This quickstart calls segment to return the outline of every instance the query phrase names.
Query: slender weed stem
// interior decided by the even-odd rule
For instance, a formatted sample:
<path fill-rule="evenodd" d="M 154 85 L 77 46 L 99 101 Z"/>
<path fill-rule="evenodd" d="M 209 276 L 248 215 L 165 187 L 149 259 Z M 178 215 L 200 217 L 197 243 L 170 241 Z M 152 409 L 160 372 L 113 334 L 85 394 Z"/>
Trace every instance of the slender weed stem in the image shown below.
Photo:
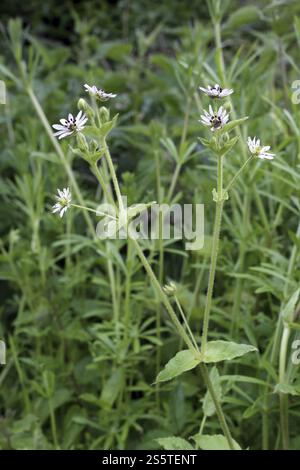
<path fill-rule="evenodd" d="M 215 218 L 212 243 L 211 258 L 207 293 L 205 309 L 204 313 L 203 326 L 202 338 L 201 343 L 201 352 L 204 353 L 206 348 L 209 325 L 210 314 L 211 310 L 213 292 L 215 276 L 217 261 L 219 246 L 219 240 L 220 234 L 223 204 L 223 162 L 222 157 L 218 157 L 218 162 L 217 185 L 218 187 Z"/>

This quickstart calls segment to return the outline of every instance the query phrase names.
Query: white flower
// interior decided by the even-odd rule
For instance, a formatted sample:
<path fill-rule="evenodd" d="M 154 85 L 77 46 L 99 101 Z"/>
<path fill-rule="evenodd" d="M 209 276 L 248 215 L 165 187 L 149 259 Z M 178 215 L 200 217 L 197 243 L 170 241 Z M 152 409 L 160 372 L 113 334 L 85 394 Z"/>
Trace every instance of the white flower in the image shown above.
<path fill-rule="evenodd" d="M 205 125 L 210 127 L 212 131 L 214 131 L 221 128 L 228 122 L 229 118 L 229 116 L 225 109 L 221 106 L 216 113 L 213 110 L 211 106 L 209 106 L 209 111 L 208 113 L 205 109 L 203 115 L 201 115 L 201 119 L 202 120 L 198 121 Z"/>
<path fill-rule="evenodd" d="M 96 97 L 97 98 L 101 101 L 106 101 L 112 98 L 114 98 L 118 95 L 111 93 L 107 93 L 103 90 L 102 89 L 98 89 L 95 85 L 91 86 L 90 86 L 86 84 L 84 85 L 85 91 L 86 91 L 91 95 Z"/>
<path fill-rule="evenodd" d="M 225 89 L 227 88 L 222 89 L 218 84 L 213 85 L 212 87 L 208 85 L 207 88 L 199 87 L 199 89 L 207 95 L 213 98 L 219 98 L 221 99 L 226 97 L 233 93 L 233 89 Z"/>
<path fill-rule="evenodd" d="M 265 159 L 272 160 L 275 155 L 275 154 L 269 152 L 270 148 L 270 146 L 261 146 L 261 144 L 260 139 L 256 139 L 256 137 L 255 136 L 252 140 L 249 136 L 247 142 L 250 153 L 255 156 L 261 159 Z"/>
<path fill-rule="evenodd" d="M 71 204 L 71 193 L 69 187 L 67 188 L 62 189 L 64 190 L 57 189 L 58 195 L 55 196 L 55 197 L 57 201 L 55 205 L 53 205 L 52 209 L 52 213 L 59 213 L 60 217 L 63 217 L 64 213 L 67 211 Z"/>
<path fill-rule="evenodd" d="M 58 131 L 54 135 L 54 136 L 58 136 L 58 139 L 61 139 L 67 137 L 71 135 L 75 132 L 79 132 L 83 130 L 86 123 L 88 119 L 85 114 L 82 113 L 80 110 L 75 119 L 74 117 L 71 113 L 69 114 L 67 119 L 60 119 L 60 124 L 55 124 L 51 126 Z"/>

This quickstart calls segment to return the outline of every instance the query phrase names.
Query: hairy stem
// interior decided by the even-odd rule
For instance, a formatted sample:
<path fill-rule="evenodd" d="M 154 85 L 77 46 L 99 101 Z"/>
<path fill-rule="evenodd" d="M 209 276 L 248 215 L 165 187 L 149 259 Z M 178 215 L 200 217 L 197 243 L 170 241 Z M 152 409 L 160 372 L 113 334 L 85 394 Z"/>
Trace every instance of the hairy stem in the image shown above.
<path fill-rule="evenodd" d="M 135 248 L 140 259 L 142 264 L 150 278 L 166 309 L 178 332 L 190 350 L 197 352 L 192 342 L 179 321 L 173 308 L 167 296 L 164 292 L 155 275 L 149 263 L 137 241 L 133 238 L 130 238 Z"/>
<path fill-rule="evenodd" d="M 219 421 L 223 432 L 227 440 L 229 446 L 231 450 L 235 450 L 233 440 L 230 431 L 226 422 L 225 416 L 222 409 L 214 390 L 213 385 L 210 379 L 207 369 L 206 365 L 203 363 L 200 364 L 200 369 L 205 383 L 208 389 L 215 406 Z"/>
<path fill-rule="evenodd" d="M 289 445 L 289 432 L 288 409 L 289 408 L 288 401 L 288 395 L 286 394 L 280 393 L 279 399 L 280 401 L 280 415 L 281 433 L 283 449 L 288 451 Z M 284 383 L 285 381 L 286 361 L 288 344 L 290 334 L 290 330 L 288 327 L 284 327 L 281 341 L 279 363 L 279 383 Z"/>
<path fill-rule="evenodd" d="M 110 153 L 110 152 L 105 140 L 103 142 L 103 146 L 106 159 L 112 179 L 113 184 L 117 199 L 118 203 L 119 209 L 122 212 L 124 209 L 123 199 L 122 198 L 118 182 L 114 166 Z"/>
<path fill-rule="evenodd" d="M 252 155 L 248 158 L 237 172 L 225 189 L 225 192 L 228 192 L 231 188 L 236 180 L 240 175 L 246 167 L 254 157 L 254 155 L 250 154 Z"/>
<path fill-rule="evenodd" d="M 213 292 L 215 276 L 217 261 L 219 246 L 219 238 L 220 234 L 221 224 L 223 205 L 223 188 L 223 162 L 222 157 L 218 157 L 218 176 L 217 174 L 218 187 L 216 207 L 216 211 L 215 218 L 212 243 L 211 260 L 209 275 L 206 303 L 204 314 L 203 327 L 202 337 L 201 344 L 201 352 L 204 353 L 206 348 L 209 325 L 210 314 L 211 310 Z"/>

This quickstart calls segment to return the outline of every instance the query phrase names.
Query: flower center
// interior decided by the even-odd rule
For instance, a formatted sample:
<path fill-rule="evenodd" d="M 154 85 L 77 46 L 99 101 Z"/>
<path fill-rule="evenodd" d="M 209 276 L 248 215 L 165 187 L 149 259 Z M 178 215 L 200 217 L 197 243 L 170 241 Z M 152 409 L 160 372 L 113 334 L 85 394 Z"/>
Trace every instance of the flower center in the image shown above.
<path fill-rule="evenodd" d="M 72 130 L 76 129 L 76 124 L 74 120 L 75 119 L 68 119 L 67 124 L 68 129 Z"/>
<path fill-rule="evenodd" d="M 213 86 L 212 90 L 213 90 L 218 94 L 216 94 L 211 97 L 216 98 L 222 93 L 223 89 L 219 86 Z"/>
<path fill-rule="evenodd" d="M 69 205 L 69 200 L 67 198 L 62 197 L 59 201 L 60 205 L 64 207 Z"/>
<path fill-rule="evenodd" d="M 214 129 L 217 129 L 222 126 L 221 125 L 222 123 L 220 118 L 216 115 L 212 116 L 214 117 L 211 117 L 210 121 L 211 125 Z"/>

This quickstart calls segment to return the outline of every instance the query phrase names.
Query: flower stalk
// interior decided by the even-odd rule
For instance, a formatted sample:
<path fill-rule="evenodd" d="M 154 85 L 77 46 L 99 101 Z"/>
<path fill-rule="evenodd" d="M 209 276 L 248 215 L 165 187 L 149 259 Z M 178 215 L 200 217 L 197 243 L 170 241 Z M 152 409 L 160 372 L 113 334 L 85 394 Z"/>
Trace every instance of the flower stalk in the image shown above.
<path fill-rule="evenodd" d="M 220 235 L 223 205 L 223 157 L 219 155 L 218 159 L 218 163 L 217 184 L 218 188 L 216 205 L 216 209 L 212 244 L 211 259 L 209 275 L 207 294 L 203 322 L 203 329 L 201 343 L 201 351 L 203 355 L 206 349 L 209 326 L 211 308 L 215 277 L 218 254 L 219 248 L 219 239 Z"/>

